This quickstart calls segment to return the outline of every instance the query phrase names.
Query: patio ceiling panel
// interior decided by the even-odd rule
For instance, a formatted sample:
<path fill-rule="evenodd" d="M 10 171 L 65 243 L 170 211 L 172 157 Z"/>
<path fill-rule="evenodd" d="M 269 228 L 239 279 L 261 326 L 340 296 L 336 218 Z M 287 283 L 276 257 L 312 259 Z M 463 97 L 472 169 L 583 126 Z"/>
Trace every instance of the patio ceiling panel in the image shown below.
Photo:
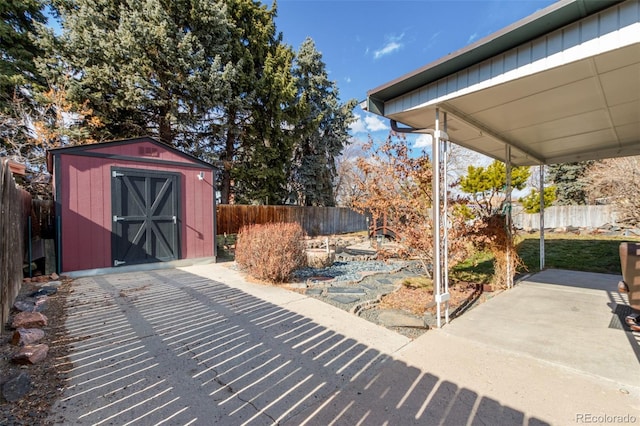
<path fill-rule="evenodd" d="M 505 160 L 505 143 L 512 146 L 511 158 L 513 165 L 535 165 L 640 154 L 640 0 L 602 3 L 599 10 L 583 10 L 589 3 L 582 0 L 564 0 L 500 33 L 409 75 L 369 92 L 365 108 L 415 129 L 433 128 L 436 108 L 448 113 L 448 134 L 451 141 L 498 159 Z M 471 53 L 485 54 L 474 61 L 463 61 Z M 555 29 L 548 33 L 535 24 L 543 22 Z M 506 45 L 505 40 L 511 33 L 519 44 Z M 529 40 L 522 37 L 525 31 L 531 31 Z M 554 27 L 556 20 L 565 26 Z M 459 63 L 465 64 L 456 68 L 450 68 Z"/>

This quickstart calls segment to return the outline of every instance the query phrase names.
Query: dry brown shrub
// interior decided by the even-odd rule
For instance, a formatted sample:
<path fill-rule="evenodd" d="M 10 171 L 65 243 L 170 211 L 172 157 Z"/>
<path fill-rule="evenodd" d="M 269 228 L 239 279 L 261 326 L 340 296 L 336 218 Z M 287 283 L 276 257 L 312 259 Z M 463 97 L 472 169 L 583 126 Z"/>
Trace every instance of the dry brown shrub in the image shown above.
<path fill-rule="evenodd" d="M 497 288 L 506 288 L 507 284 L 506 280 L 508 266 L 513 275 L 518 268 L 524 267 L 524 263 L 517 253 L 511 229 L 507 229 L 506 216 L 497 214 L 490 216 L 484 217 L 476 221 L 474 231 L 473 229 L 474 244 L 478 250 L 489 250 L 494 255 L 494 274 L 492 280 L 492 284 Z M 506 256 L 508 252 L 511 256 Z"/>
<path fill-rule="evenodd" d="M 239 267 L 255 278 L 273 283 L 282 283 L 287 281 L 294 270 L 305 266 L 306 260 L 305 245 L 304 241 L 305 235 L 300 225 L 296 223 L 272 223 L 274 224 L 252 225 L 243 227 L 238 234 L 236 246 L 235 260 Z"/>

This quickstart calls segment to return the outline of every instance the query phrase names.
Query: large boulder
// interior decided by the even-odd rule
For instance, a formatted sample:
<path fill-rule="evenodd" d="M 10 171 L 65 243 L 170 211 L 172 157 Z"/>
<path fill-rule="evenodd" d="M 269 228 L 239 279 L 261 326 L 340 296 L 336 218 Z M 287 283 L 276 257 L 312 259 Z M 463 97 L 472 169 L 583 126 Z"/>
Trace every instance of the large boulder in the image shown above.
<path fill-rule="evenodd" d="M 14 363 L 21 364 L 35 364 L 42 361 L 46 358 L 48 351 L 49 347 L 45 344 L 38 344 L 34 345 L 27 345 L 22 347 L 17 353 L 13 355 L 12 360 Z"/>
<path fill-rule="evenodd" d="M 19 328 L 13 333 L 11 343 L 17 346 L 24 346 L 29 345 L 35 343 L 43 338 L 45 334 L 43 330 L 36 328 L 31 328 L 27 329 L 23 328 Z"/>
<path fill-rule="evenodd" d="M 25 372 L 20 372 L 20 373 L 8 379 L 2 386 L 2 394 L 5 400 L 9 402 L 13 402 L 17 401 L 30 392 L 32 388 L 30 376 Z"/>
<path fill-rule="evenodd" d="M 46 316 L 39 312 L 20 312 L 14 316 L 12 324 L 12 328 L 16 329 L 23 328 L 40 328 L 45 326 L 48 324 L 48 320 Z"/>

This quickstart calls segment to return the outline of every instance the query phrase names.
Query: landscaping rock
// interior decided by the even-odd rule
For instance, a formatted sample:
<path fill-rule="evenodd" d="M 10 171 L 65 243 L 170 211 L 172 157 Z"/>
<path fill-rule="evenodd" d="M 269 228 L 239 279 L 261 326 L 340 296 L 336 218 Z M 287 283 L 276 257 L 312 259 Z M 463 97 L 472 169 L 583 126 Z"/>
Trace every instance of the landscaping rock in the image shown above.
<path fill-rule="evenodd" d="M 19 364 L 35 364 L 42 361 L 46 358 L 48 351 L 49 347 L 45 344 L 38 344 L 34 345 L 28 345 L 21 348 L 12 358 L 12 362 Z"/>
<path fill-rule="evenodd" d="M 331 295 L 331 299 L 339 303 L 344 304 L 351 304 L 356 302 L 360 300 L 360 298 L 354 296 L 344 295 L 333 295 L 332 297 Z"/>
<path fill-rule="evenodd" d="M 357 287 L 331 287 L 327 289 L 327 293 L 330 294 L 357 294 L 362 295 L 366 294 L 365 290 L 361 288 Z"/>
<path fill-rule="evenodd" d="M 16 301 L 13 306 L 15 309 L 21 312 L 34 312 L 36 309 L 35 301 L 19 300 L 21 301 Z"/>
<path fill-rule="evenodd" d="M 38 312 L 42 311 L 43 310 L 48 299 L 48 297 L 46 296 L 39 296 L 35 301 L 35 311 Z"/>
<path fill-rule="evenodd" d="M 48 321 L 46 316 L 39 312 L 20 312 L 14 316 L 12 324 L 12 328 L 16 329 L 23 328 L 40 328 L 47 325 Z"/>
<path fill-rule="evenodd" d="M 20 328 L 13 333 L 11 343 L 17 346 L 23 346 L 32 344 L 44 338 L 45 334 L 43 330 L 36 328 L 30 328 L 28 329 Z"/>
<path fill-rule="evenodd" d="M 17 310 L 23 312 L 40 312 L 44 310 L 46 306 L 47 296 L 42 296 L 37 298 L 27 297 L 21 300 L 16 301 L 13 307 Z"/>
<path fill-rule="evenodd" d="M 308 249 L 306 251 L 307 265 L 312 268 L 324 268 L 329 266 L 334 263 L 335 257 L 335 251 L 331 251 L 327 252 L 323 249 Z"/>
<path fill-rule="evenodd" d="M 2 387 L 2 394 L 5 400 L 9 402 L 13 402 L 17 401 L 30 392 L 32 388 L 30 376 L 25 372 L 21 372 L 5 382 Z"/>
<path fill-rule="evenodd" d="M 38 290 L 29 295 L 29 297 L 34 297 L 49 296 L 53 294 L 57 293 L 57 288 L 54 286 L 48 286 L 48 285 L 42 287 Z"/>
<path fill-rule="evenodd" d="M 381 324 L 388 327 L 409 327 L 424 328 L 426 327 L 425 322 L 422 318 L 417 317 L 401 310 L 382 310 L 379 314 L 378 318 Z"/>

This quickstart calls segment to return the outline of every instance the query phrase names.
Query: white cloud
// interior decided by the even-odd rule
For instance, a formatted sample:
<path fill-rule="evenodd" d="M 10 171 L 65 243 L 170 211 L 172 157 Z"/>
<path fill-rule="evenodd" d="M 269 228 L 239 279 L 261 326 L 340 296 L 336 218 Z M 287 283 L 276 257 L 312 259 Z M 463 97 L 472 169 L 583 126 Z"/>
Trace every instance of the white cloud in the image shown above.
<path fill-rule="evenodd" d="M 441 33 L 442 32 L 437 32 L 433 34 L 432 34 L 427 43 L 423 49 L 425 51 L 427 51 L 436 45 L 436 41 L 437 41 Z"/>
<path fill-rule="evenodd" d="M 356 120 L 352 123 L 351 123 L 349 127 L 351 131 L 353 134 L 360 133 L 366 133 L 367 131 L 366 126 L 360 115 L 356 114 L 355 113 Z"/>
<path fill-rule="evenodd" d="M 478 37 L 478 33 L 476 32 L 472 34 L 468 37 L 467 44 L 469 44 L 475 41 Z"/>
<path fill-rule="evenodd" d="M 387 43 L 384 47 L 378 50 L 374 51 L 374 59 L 378 59 L 395 51 L 400 49 L 402 46 L 401 44 L 394 41 Z"/>
<path fill-rule="evenodd" d="M 414 148 L 418 148 L 431 147 L 433 139 L 432 135 L 428 134 L 420 134 L 416 139 L 414 144 Z"/>
<path fill-rule="evenodd" d="M 363 118 L 360 114 L 355 114 L 356 121 L 351 124 L 350 127 L 352 134 L 363 133 L 367 133 L 381 131 L 385 131 L 389 129 L 389 128 L 385 121 L 377 116 L 371 115 L 367 115 Z"/>
<path fill-rule="evenodd" d="M 400 42 L 404 36 L 404 33 L 398 36 L 387 36 L 387 41 L 383 47 L 373 52 L 374 59 L 378 59 L 382 57 L 392 53 L 402 48 L 404 45 Z"/>
<path fill-rule="evenodd" d="M 389 129 L 389 128 L 384 121 L 380 118 L 376 116 L 371 115 L 367 115 L 364 119 L 367 129 L 372 132 L 379 131 L 381 131 Z"/>

